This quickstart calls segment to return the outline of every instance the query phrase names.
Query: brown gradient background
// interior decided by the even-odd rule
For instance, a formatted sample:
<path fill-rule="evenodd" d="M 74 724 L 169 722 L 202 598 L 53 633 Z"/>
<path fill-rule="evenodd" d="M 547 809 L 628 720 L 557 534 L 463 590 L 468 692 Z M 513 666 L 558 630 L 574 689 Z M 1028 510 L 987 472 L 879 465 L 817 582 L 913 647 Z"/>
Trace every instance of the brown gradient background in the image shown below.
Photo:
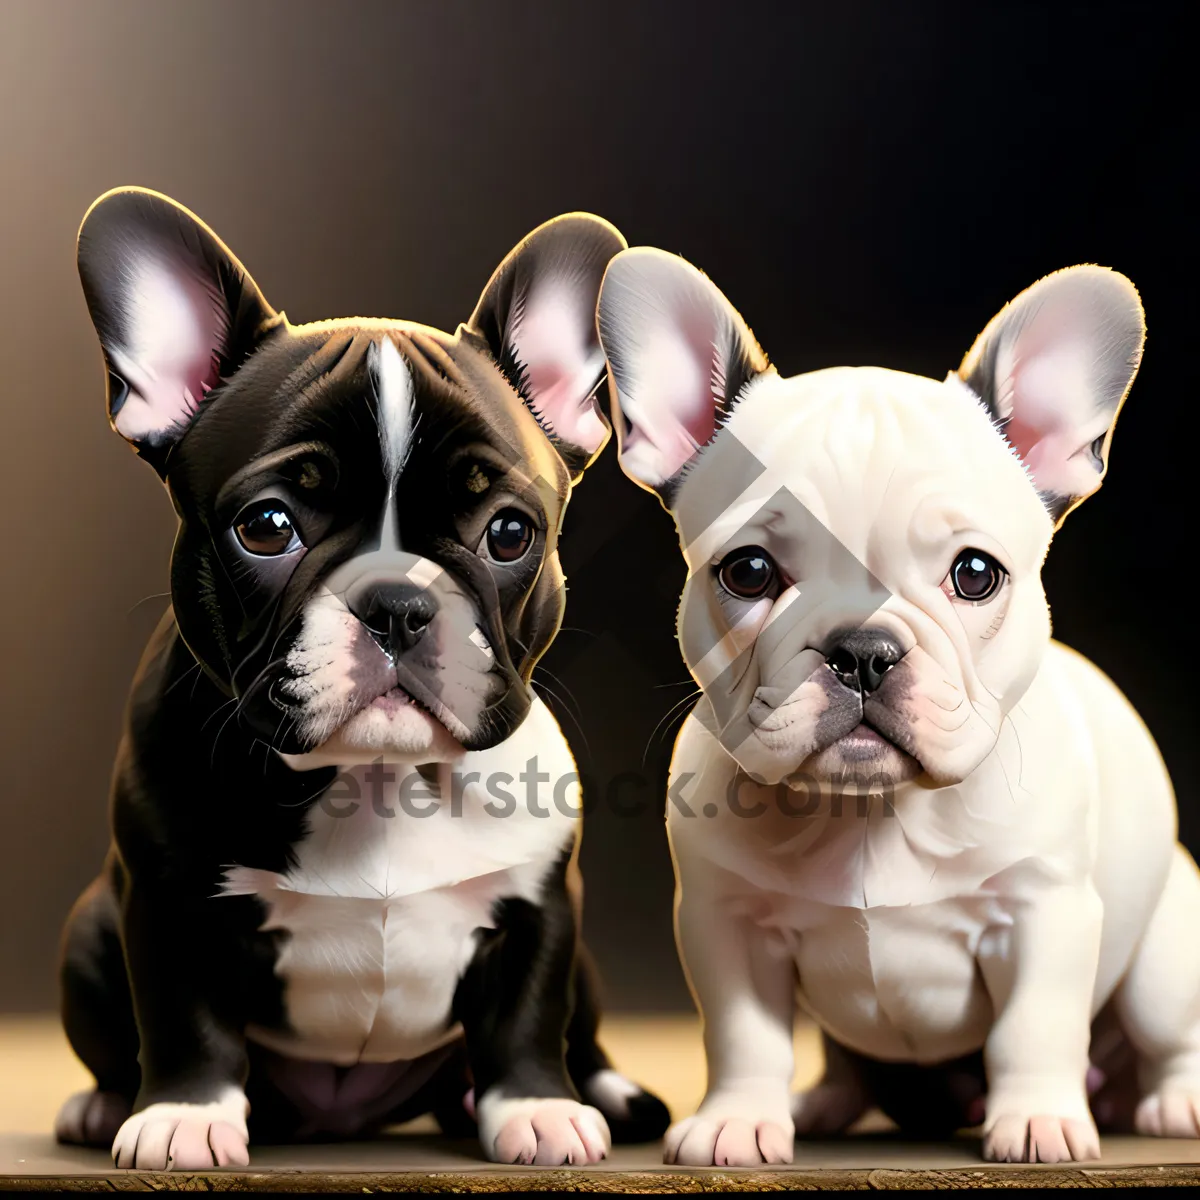
<path fill-rule="evenodd" d="M 736 302 L 784 373 L 843 363 L 875 363 L 941 377 L 1003 302 L 1045 272 L 1083 260 L 1123 269 L 1142 289 L 1150 328 L 1147 359 L 1117 433 L 1108 484 L 1065 525 L 1046 572 L 1058 633 L 1116 677 L 1156 733 L 1177 784 L 1186 839 L 1200 843 L 1194 703 L 1197 668 L 1192 485 L 1196 456 L 1194 333 L 1194 193 L 1185 214 L 1184 180 L 1195 169 L 1195 125 L 1168 98 L 1182 75 L 1183 5 L 855 3 L 329 3 L 0 0 L 0 331 L 4 337 L 0 454 L 0 765 L 0 1010 L 52 1007 L 57 933 L 72 898 L 96 871 L 105 847 L 106 788 L 126 691 L 141 648 L 162 608 L 174 518 L 156 479 L 106 427 L 100 357 L 74 272 L 74 235 L 88 203 L 111 186 L 135 183 L 165 191 L 201 214 L 245 261 L 272 302 L 295 321 L 354 314 L 399 316 L 449 328 L 466 317 L 494 264 L 532 226 L 566 209 L 591 209 L 613 220 L 633 243 L 657 244 L 697 261 Z M 655 727 L 687 692 L 671 626 L 682 573 L 667 515 L 617 473 L 611 447 L 573 501 L 563 552 L 571 586 L 566 630 L 545 661 L 565 729 L 602 795 L 628 771 L 651 779 L 617 789 L 631 816 L 604 805 L 589 820 L 585 842 L 587 929 L 616 1008 L 660 1010 L 689 1004 L 671 943 L 671 878 L 657 789 L 678 720 Z"/>

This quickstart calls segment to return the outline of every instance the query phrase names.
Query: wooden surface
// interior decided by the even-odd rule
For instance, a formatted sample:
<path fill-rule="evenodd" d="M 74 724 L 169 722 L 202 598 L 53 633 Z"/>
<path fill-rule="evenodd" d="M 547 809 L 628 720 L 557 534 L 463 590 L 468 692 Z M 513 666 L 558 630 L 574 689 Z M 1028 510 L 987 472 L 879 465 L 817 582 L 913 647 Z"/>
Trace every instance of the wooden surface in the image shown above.
<path fill-rule="evenodd" d="M 437 1137 L 429 1120 L 416 1122 L 383 1139 L 321 1146 L 254 1147 L 249 1170 L 166 1175 L 114 1170 L 106 1153 L 57 1146 L 48 1132 L 63 1097 L 88 1085 L 89 1077 L 72 1055 L 53 1017 L 0 1018 L 0 1190 L 46 1190 L 68 1187 L 85 1190 L 322 1191 L 475 1191 L 576 1190 L 649 1193 L 761 1190 L 1013 1186 L 1119 1186 L 1200 1184 L 1200 1143 L 1136 1138 L 1106 1139 L 1102 1162 L 1068 1167 L 994 1166 L 980 1162 L 978 1140 L 968 1135 L 947 1143 L 924 1145 L 900 1141 L 887 1132 L 883 1119 L 866 1120 L 862 1131 L 849 1138 L 797 1144 L 796 1162 L 788 1169 L 683 1171 L 662 1166 L 659 1146 L 617 1148 L 605 1163 L 589 1170 L 500 1167 L 481 1161 L 476 1144 Z M 704 1092 L 704 1066 L 696 1021 L 679 1017 L 612 1018 L 607 1020 L 602 1035 L 618 1065 L 661 1094 L 677 1115 L 692 1111 Z M 813 1080 L 820 1068 L 815 1031 L 802 1026 L 796 1036 L 798 1086 Z"/>

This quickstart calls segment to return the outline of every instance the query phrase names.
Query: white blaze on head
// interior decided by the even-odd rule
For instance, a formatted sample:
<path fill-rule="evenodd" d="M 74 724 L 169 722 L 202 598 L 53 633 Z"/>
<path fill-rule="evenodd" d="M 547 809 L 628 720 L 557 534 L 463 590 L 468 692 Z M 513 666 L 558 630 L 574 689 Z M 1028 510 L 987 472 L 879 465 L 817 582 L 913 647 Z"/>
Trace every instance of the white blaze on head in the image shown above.
<path fill-rule="evenodd" d="M 386 335 L 372 350 L 370 363 L 378 402 L 378 419 L 384 462 L 390 484 L 394 485 L 408 451 L 412 429 L 413 381 L 409 370 L 393 340 Z"/>

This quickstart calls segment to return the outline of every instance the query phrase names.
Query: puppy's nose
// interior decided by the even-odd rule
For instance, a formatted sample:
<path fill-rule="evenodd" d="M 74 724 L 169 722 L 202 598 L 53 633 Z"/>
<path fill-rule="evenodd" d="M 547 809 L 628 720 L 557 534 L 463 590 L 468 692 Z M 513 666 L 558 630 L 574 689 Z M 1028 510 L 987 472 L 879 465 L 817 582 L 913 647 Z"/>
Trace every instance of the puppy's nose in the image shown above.
<path fill-rule="evenodd" d="M 380 582 L 368 586 L 350 599 L 349 608 L 386 652 L 395 654 L 410 650 L 419 642 L 438 611 L 437 603 L 428 590 L 406 582 Z"/>
<path fill-rule="evenodd" d="M 877 690 L 886 674 L 902 657 L 902 649 L 894 637 L 887 631 L 865 627 L 837 636 L 835 647 L 825 662 L 844 686 L 866 694 Z"/>

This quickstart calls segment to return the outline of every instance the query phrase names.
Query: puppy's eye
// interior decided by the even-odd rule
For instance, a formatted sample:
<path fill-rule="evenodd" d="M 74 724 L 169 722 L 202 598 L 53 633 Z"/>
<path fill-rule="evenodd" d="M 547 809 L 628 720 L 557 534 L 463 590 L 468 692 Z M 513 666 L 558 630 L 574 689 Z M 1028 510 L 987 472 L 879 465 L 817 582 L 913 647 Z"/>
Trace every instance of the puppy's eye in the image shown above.
<path fill-rule="evenodd" d="M 320 488 L 325 481 L 320 465 L 315 460 L 307 460 L 300 465 L 297 474 L 297 481 L 299 485 L 307 490 L 314 490 Z"/>
<path fill-rule="evenodd" d="M 302 544 L 291 516 L 283 505 L 273 500 L 252 502 L 236 519 L 234 529 L 239 542 L 250 553 L 263 556 L 277 556 L 299 549 Z"/>
<path fill-rule="evenodd" d="M 967 548 L 959 553 L 947 578 L 956 597 L 969 602 L 978 603 L 988 600 L 998 592 L 1008 573 L 991 554 L 973 548 Z"/>
<path fill-rule="evenodd" d="M 482 548 L 485 556 L 498 563 L 509 564 L 517 562 L 526 555 L 534 539 L 534 525 L 530 518 L 518 510 L 509 508 L 494 515 L 487 528 Z"/>
<path fill-rule="evenodd" d="M 770 555 L 759 547 L 746 547 L 734 551 L 727 555 L 718 568 L 718 579 L 722 587 L 733 596 L 745 600 L 755 600 L 765 595 L 774 587 L 778 577 L 776 565 Z"/>

